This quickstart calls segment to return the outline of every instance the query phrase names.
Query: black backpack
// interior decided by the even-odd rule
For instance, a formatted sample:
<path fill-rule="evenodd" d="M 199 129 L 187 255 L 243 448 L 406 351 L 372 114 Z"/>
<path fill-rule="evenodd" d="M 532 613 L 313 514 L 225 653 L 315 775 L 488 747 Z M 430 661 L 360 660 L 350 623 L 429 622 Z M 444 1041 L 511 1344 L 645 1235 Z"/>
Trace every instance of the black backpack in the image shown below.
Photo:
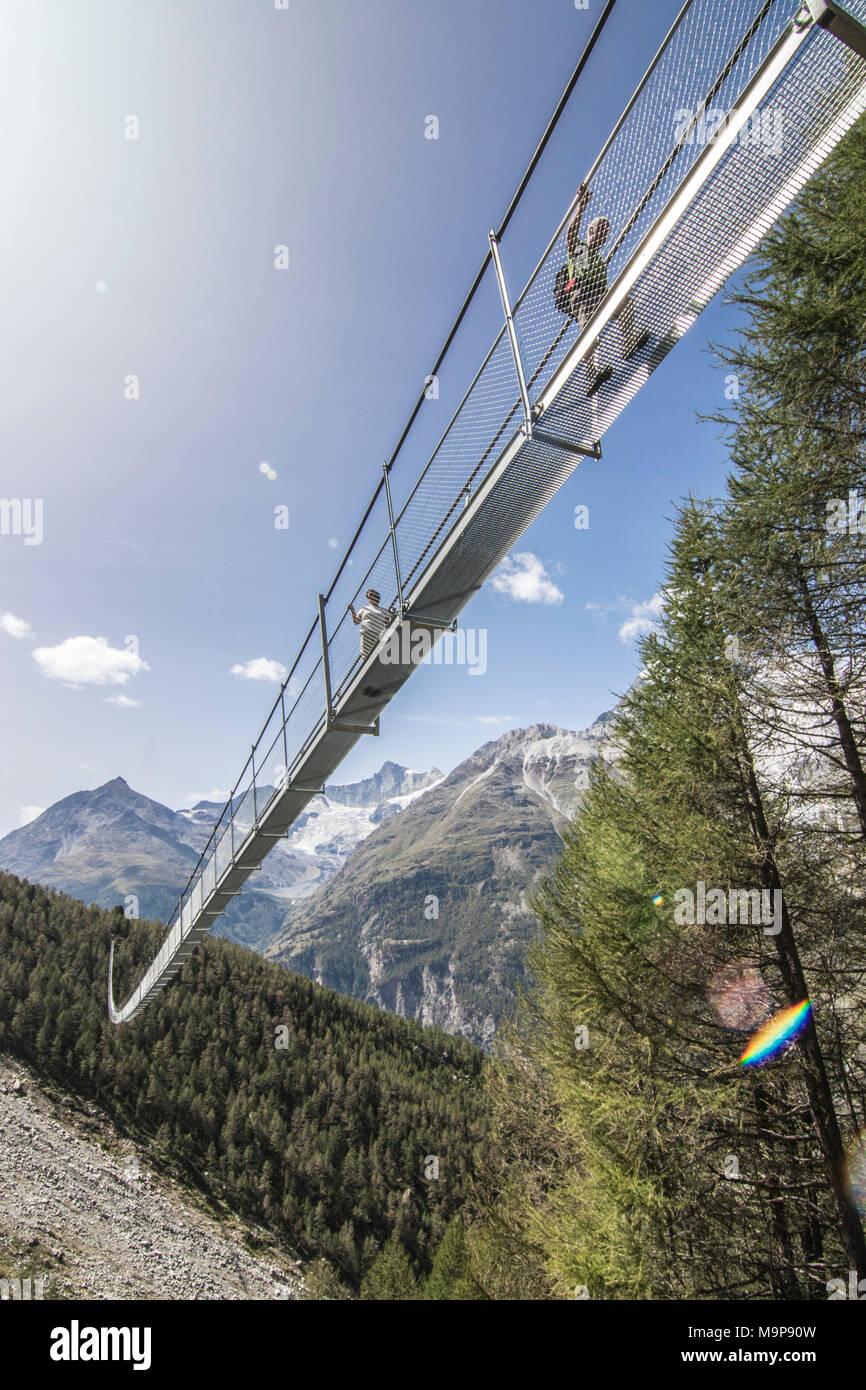
<path fill-rule="evenodd" d="M 569 265 L 565 264 L 558 270 L 553 290 L 554 303 L 558 311 L 566 315 L 570 315 L 570 292 L 567 287 L 572 279 Z"/>

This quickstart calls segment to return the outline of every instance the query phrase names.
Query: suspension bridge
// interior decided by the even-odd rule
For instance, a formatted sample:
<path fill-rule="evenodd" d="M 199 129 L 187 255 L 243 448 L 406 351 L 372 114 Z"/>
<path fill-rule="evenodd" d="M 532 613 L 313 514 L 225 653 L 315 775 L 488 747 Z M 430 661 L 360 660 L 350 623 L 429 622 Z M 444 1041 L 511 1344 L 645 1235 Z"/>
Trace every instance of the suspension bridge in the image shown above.
<path fill-rule="evenodd" d="M 114 942 L 109 963 L 108 1008 L 113 1023 L 128 1022 L 163 991 L 248 878 L 364 735 L 378 735 L 381 714 L 435 643 L 456 627 L 457 616 L 584 457 L 599 458 L 604 434 L 733 272 L 739 267 L 866 108 L 866 0 L 850 0 L 845 7 L 822 0 L 687 0 L 582 183 L 608 224 L 606 288 L 575 317 L 559 308 L 556 277 L 574 249 L 567 234 L 581 197 L 568 208 L 522 292 L 511 302 L 500 253 L 499 237 L 614 5 L 609 0 L 499 232 L 490 232 L 488 252 L 469 297 L 492 265 L 502 303 L 502 326 L 431 455 L 399 508 L 392 499 L 391 470 L 421 408 L 422 396 L 389 462 L 327 595 L 319 595 L 313 623 L 182 895 L 160 950 L 125 1003 L 118 1008 L 113 995 Z M 393 619 L 375 644 L 362 643 L 345 607 L 372 587 Z M 632 314 L 637 348 L 624 361 L 622 326 Z M 465 312 L 465 304 L 433 371 L 437 372 Z"/>

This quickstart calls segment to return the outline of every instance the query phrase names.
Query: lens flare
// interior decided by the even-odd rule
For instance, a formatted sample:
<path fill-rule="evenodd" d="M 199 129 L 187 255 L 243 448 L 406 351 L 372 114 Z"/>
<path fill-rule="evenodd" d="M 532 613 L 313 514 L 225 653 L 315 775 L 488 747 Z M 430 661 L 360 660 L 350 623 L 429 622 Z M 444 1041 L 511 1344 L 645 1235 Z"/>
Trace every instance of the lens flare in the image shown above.
<path fill-rule="evenodd" d="M 661 905 L 664 901 L 663 895 L 657 893 L 652 899 L 652 903 L 655 907 Z"/>
<path fill-rule="evenodd" d="M 770 991 L 765 981 L 757 969 L 746 962 L 730 962 L 715 972 L 707 985 L 707 997 L 723 1026 L 730 1029 L 747 1031 L 756 1028 L 768 1015 L 771 1005 Z"/>
<path fill-rule="evenodd" d="M 758 1066 L 778 1056 L 806 1027 L 811 1017 L 811 1003 L 806 999 L 799 1003 L 781 1011 L 761 1027 L 750 1039 L 745 1051 L 739 1060 L 742 1066 Z"/>
<path fill-rule="evenodd" d="M 846 1167 L 847 1186 L 852 1201 L 862 1217 L 866 1218 L 866 1131 L 854 1140 L 849 1150 Z"/>

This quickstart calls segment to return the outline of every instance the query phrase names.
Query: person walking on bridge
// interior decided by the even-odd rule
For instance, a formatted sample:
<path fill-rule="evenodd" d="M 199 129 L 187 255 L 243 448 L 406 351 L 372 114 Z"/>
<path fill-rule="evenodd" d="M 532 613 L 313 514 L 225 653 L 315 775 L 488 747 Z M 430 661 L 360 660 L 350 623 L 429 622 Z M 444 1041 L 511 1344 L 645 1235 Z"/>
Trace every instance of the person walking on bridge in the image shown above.
<path fill-rule="evenodd" d="M 351 602 L 346 610 L 350 612 L 355 626 L 360 625 L 360 650 L 362 658 L 366 659 L 375 649 L 384 632 L 396 616 L 393 610 L 383 609 L 380 605 L 380 593 L 372 588 L 366 591 L 367 604 L 356 611 Z"/>
<path fill-rule="evenodd" d="M 591 197 L 591 191 L 582 184 L 578 187 L 576 208 L 568 227 L 566 238 L 568 262 L 560 273 L 561 281 L 558 286 L 557 305 L 576 320 L 582 332 L 608 290 L 608 264 L 599 251 L 609 236 L 610 224 L 606 217 L 594 217 L 587 227 L 585 241 L 580 237 L 581 221 Z M 628 361 L 649 339 L 649 330 L 636 331 L 634 302 L 627 297 L 616 314 L 621 337 L 623 359 Z M 602 383 L 612 375 L 614 369 L 609 365 L 598 369 L 598 340 L 595 341 L 586 360 L 588 380 L 587 396 L 595 395 Z"/>

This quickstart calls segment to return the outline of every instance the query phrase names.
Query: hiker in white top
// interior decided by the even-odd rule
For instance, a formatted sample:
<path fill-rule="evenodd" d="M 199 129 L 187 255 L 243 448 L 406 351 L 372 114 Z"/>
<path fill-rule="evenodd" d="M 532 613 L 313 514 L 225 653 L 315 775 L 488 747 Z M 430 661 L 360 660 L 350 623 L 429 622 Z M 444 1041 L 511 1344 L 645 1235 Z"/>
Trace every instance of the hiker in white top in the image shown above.
<path fill-rule="evenodd" d="M 350 602 L 347 611 L 351 612 L 354 625 L 360 625 L 360 649 L 362 658 L 366 659 L 374 650 L 384 632 L 396 616 L 393 610 L 385 610 L 380 605 L 380 593 L 374 589 L 369 589 L 366 593 L 367 604 L 357 611 Z"/>

